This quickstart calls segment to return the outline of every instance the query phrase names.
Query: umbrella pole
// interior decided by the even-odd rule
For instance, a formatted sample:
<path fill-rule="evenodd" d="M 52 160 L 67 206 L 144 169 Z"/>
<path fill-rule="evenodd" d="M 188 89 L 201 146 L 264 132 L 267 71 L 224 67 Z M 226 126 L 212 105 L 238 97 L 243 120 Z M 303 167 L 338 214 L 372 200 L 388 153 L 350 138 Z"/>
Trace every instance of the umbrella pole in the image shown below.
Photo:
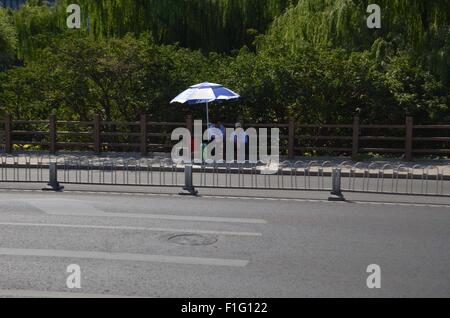
<path fill-rule="evenodd" d="M 209 104 L 207 101 L 206 105 L 207 119 L 207 129 L 209 129 L 209 123 L 210 125 L 209 120 Z"/>

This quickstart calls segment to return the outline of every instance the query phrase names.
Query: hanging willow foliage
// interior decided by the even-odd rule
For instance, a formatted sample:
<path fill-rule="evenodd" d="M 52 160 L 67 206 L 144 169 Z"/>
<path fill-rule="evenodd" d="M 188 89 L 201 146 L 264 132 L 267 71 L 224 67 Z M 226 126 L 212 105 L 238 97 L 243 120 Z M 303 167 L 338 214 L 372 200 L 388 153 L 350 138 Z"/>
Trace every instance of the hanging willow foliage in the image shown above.
<path fill-rule="evenodd" d="M 367 6 L 372 0 L 156 0 L 77 0 L 81 7 L 84 29 L 93 36 L 106 38 L 121 37 L 130 32 L 136 34 L 149 31 L 157 43 L 165 44 L 178 42 L 181 46 L 206 51 L 228 52 L 253 43 L 256 34 L 265 32 L 269 24 L 276 18 L 267 35 L 260 37 L 258 42 L 261 49 L 277 46 L 287 47 L 293 51 L 308 45 L 345 48 L 351 51 L 372 50 L 374 58 L 382 59 L 401 50 L 408 50 L 417 61 L 449 84 L 450 81 L 450 0 L 376 0 L 382 9 L 382 30 L 369 30 L 366 25 Z M 33 57 L 40 47 L 44 47 L 53 39 L 68 32 L 65 25 L 67 14 L 65 8 L 72 0 L 59 0 L 54 7 L 41 6 L 44 0 L 31 0 L 15 13 L 15 22 L 19 40 L 19 57 Z"/>
<path fill-rule="evenodd" d="M 388 53 L 394 53 L 400 50 L 407 50 L 420 62 L 447 82 L 450 82 L 450 0 L 381 0 L 374 1 L 362 0 L 301 0 L 296 6 L 288 9 L 285 14 L 275 19 L 266 37 L 260 38 L 259 45 L 261 49 L 277 46 L 283 46 L 293 51 L 306 46 L 339 47 L 351 50 L 372 50 L 376 57 L 381 58 Z M 372 30 L 367 27 L 366 20 L 369 15 L 366 11 L 369 4 L 374 2 L 380 5 L 382 12 L 382 29 Z"/>
<path fill-rule="evenodd" d="M 17 46 L 17 39 L 15 30 L 13 26 L 11 18 L 6 9 L 0 9 L 0 70 L 7 66 L 11 61 Z"/>
<path fill-rule="evenodd" d="M 170 43 L 179 42 L 182 46 L 197 49 L 203 49 L 207 51 L 229 51 L 233 49 L 238 49 L 244 44 L 248 44 L 251 39 L 247 31 L 251 29 L 261 33 L 265 31 L 269 23 L 291 3 L 295 3 L 299 0 L 163 0 L 99 0 L 95 1 L 85 0 L 78 1 L 84 10 L 87 10 L 88 22 L 91 27 L 91 32 L 98 36 L 122 36 L 128 32 L 138 33 L 149 30 L 159 43 Z"/>
<path fill-rule="evenodd" d="M 51 41 L 66 31 L 65 26 L 66 9 L 60 5 L 52 7 L 43 4 L 42 1 L 35 0 L 26 3 L 18 10 L 14 12 L 14 23 L 18 38 L 19 41 L 17 54 L 20 59 L 34 59 L 38 53 L 39 49 L 46 47 L 49 43 Z"/>
<path fill-rule="evenodd" d="M 255 34 L 265 32 L 270 22 L 290 5 L 299 2 L 297 0 L 153 0 L 80 0 L 76 1 L 81 7 L 84 27 L 91 34 L 97 37 L 121 37 L 130 32 L 137 34 L 148 31 L 158 43 L 166 44 L 179 42 L 180 46 L 207 51 L 227 52 L 252 43 Z M 34 0 L 34 4 L 28 4 L 16 13 L 16 22 L 24 52 L 30 52 L 33 48 L 33 36 L 42 32 L 65 32 L 66 5 L 75 2 L 71 0 L 60 0 L 54 8 L 46 8 L 34 5 L 43 1 Z"/>

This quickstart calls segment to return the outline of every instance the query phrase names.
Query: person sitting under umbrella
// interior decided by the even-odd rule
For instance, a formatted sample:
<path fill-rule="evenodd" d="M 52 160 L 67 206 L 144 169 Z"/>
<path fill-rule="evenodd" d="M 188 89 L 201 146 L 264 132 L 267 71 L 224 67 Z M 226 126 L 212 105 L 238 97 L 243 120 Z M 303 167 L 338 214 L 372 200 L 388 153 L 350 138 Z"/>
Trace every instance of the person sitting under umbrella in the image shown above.
<path fill-rule="evenodd" d="M 247 160 L 249 153 L 248 154 L 249 146 L 248 148 L 249 142 L 249 138 L 247 134 L 243 128 L 242 127 L 241 123 L 236 123 L 235 127 L 235 131 L 232 132 L 230 136 L 230 141 L 232 141 L 234 145 L 234 156 L 236 161 L 240 161 L 239 159 L 239 155 L 243 150 L 244 152 L 244 160 Z"/>

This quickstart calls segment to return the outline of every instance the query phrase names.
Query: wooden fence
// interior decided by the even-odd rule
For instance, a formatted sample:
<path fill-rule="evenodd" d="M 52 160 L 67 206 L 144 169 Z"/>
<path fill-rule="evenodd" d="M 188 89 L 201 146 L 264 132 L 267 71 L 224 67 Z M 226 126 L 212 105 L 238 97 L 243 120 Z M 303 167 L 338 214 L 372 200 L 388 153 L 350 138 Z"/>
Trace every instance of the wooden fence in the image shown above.
<path fill-rule="evenodd" d="M 286 124 L 257 124 L 245 123 L 245 127 L 264 128 L 280 128 L 280 146 L 282 154 L 291 158 L 308 153 L 314 155 L 324 154 L 331 155 L 344 155 L 356 159 L 363 153 L 384 154 L 395 154 L 410 162 L 414 156 L 433 155 L 450 155 L 450 125 L 414 125 L 413 118 L 407 116 L 405 123 L 397 125 L 379 125 L 361 124 L 359 117 L 355 117 L 352 123 L 344 125 L 340 124 L 307 124 L 299 124 L 292 118 Z M 0 143 L 5 153 L 10 153 L 16 149 L 31 147 L 31 149 L 47 150 L 53 153 L 63 150 L 90 150 L 98 154 L 105 151 L 139 152 L 144 156 L 154 152 L 169 152 L 174 144 L 170 139 L 173 129 L 180 127 L 188 127 L 192 132 L 193 122 L 192 117 L 188 116 L 185 122 L 150 122 L 145 114 L 141 116 L 140 121 L 134 122 L 112 122 L 102 121 L 98 114 L 93 121 L 60 121 L 52 114 L 48 120 L 13 120 L 12 115 L 7 115 L 0 123 Z"/>

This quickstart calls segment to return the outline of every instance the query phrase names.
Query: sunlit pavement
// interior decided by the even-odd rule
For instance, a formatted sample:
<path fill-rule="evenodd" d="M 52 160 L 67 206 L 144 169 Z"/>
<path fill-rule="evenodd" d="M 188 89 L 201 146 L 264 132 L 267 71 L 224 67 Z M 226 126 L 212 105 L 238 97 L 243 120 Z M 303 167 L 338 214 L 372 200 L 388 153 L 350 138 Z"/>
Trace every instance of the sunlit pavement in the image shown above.
<path fill-rule="evenodd" d="M 71 296 L 94 297 L 132 296 L 151 297 L 269 297 L 354 296 L 375 297 L 450 296 L 450 200 L 446 198 L 347 194 L 350 203 L 326 203 L 327 194 L 322 192 L 291 193 L 270 191 L 223 191 L 201 190 L 202 197 L 179 197 L 172 188 L 146 193 L 146 188 L 124 187 L 111 188 L 72 186 L 64 193 L 43 193 L 31 187 L 26 192 L 18 186 L 14 189 L 0 190 L 0 297 L 64 297 Z M 366 269 L 371 263 L 381 266 L 381 289 L 369 289 L 366 284 L 367 276 Z M 65 283 L 69 274 L 65 271 L 71 263 L 81 267 L 81 289 L 70 290 Z"/>

